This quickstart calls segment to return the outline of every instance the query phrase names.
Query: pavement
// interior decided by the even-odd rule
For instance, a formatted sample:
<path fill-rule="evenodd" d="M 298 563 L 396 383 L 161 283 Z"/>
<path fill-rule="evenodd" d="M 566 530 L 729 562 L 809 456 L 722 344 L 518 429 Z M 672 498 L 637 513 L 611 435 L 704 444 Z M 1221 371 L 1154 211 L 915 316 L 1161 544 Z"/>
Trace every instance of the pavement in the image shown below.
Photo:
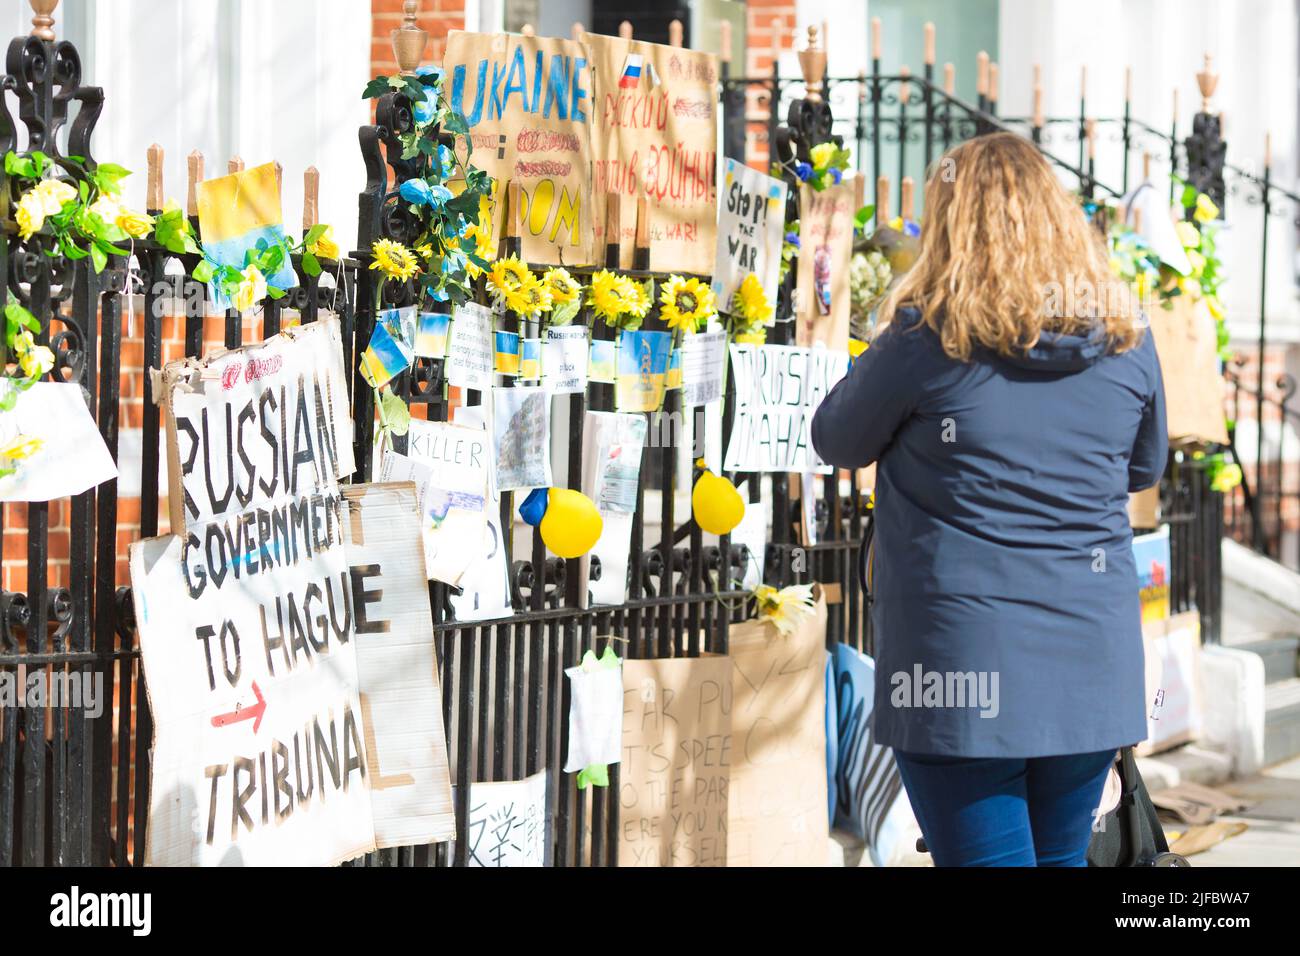
<path fill-rule="evenodd" d="M 1231 867 L 1300 866 L 1300 756 L 1265 769 L 1253 777 L 1217 784 L 1223 791 L 1254 801 L 1253 806 L 1236 815 L 1220 817 L 1221 822 L 1242 822 L 1247 829 L 1189 858 L 1193 867 Z M 1166 831 L 1178 829 L 1170 824 Z"/>

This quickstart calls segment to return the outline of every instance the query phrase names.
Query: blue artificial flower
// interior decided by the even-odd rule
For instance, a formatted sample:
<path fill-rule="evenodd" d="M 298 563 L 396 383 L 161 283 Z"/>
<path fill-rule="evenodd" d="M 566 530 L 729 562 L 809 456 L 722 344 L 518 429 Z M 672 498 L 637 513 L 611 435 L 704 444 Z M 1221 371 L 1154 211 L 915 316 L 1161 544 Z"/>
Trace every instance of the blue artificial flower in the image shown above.
<path fill-rule="evenodd" d="M 439 144 L 437 152 L 438 157 L 444 178 L 449 177 L 455 172 L 455 153 L 445 145 Z"/>
<path fill-rule="evenodd" d="M 832 179 L 835 184 L 839 184 L 842 179 L 842 172 L 839 168 L 831 167 L 830 172 Z"/>
<path fill-rule="evenodd" d="M 448 300 L 449 295 L 443 288 L 430 288 L 428 291 L 429 297 L 436 302 L 444 302 Z"/>
<path fill-rule="evenodd" d="M 784 237 L 784 242 L 799 249 L 801 245 L 798 233 L 792 232 L 787 232 Z"/>
<path fill-rule="evenodd" d="M 549 492 L 549 488 L 541 487 L 533 489 L 518 507 L 521 518 L 528 524 L 534 526 L 538 526 L 547 509 Z"/>
<path fill-rule="evenodd" d="M 797 176 L 801 181 L 806 182 L 810 180 L 813 174 L 813 167 L 809 163 L 800 161 L 796 165 L 795 171 Z"/>
<path fill-rule="evenodd" d="M 452 198 L 453 194 L 446 186 L 431 184 L 422 179 L 410 179 L 402 183 L 399 189 L 399 193 L 402 198 L 415 205 L 426 205 L 436 208 Z"/>
<path fill-rule="evenodd" d="M 904 228 L 904 232 L 906 235 L 915 237 L 920 235 L 920 224 L 910 219 L 905 221 Z"/>
<path fill-rule="evenodd" d="M 428 124 L 433 121 L 435 112 L 434 105 L 431 99 L 427 97 L 414 105 L 414 117 L 417 125 L 423 126 Z"/>

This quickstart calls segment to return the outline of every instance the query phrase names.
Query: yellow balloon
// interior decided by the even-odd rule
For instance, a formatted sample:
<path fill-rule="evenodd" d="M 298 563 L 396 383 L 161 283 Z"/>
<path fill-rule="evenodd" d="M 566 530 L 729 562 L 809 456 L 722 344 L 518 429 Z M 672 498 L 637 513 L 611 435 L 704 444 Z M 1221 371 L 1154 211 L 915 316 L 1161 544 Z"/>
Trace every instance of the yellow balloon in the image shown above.
<path fill-rule="evenodd" d="M 560 557 L 568 559 L 575 558 L 587 553 L 594 546 L 602 531 L 603 521 L 591 498 L 575 490 L 562 488 L 550 488 L 547 509 L 539 525 L 539 531 L 547 548 Z"/>
<path fill-rule="evenodd" d="M 692 508 L 695 521 L 706 532 L 721 535 L 729 533 L 739 524 L 745 512 L 745 501 L 730 481 L 706 470 L 696 482 L 692 494 Z"/>

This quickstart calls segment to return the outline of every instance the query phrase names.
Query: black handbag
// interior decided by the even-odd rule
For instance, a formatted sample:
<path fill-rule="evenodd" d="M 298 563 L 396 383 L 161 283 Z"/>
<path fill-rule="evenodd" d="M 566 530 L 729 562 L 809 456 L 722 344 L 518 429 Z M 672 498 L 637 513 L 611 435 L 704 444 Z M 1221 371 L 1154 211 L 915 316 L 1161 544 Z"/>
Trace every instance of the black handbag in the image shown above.
<path fill-rule="evenodd" d="M 1132 746 L 1120 749 L 1116 762 L 1116 768 L 1121 784 L 1121 796 L 1115 808 L 1101 817 L 1093 833 L 1087 853 L 1088 867 L 1189 867 L 1187 858 L 1170 851 L 1157 814 L 1137 767 Z"/>

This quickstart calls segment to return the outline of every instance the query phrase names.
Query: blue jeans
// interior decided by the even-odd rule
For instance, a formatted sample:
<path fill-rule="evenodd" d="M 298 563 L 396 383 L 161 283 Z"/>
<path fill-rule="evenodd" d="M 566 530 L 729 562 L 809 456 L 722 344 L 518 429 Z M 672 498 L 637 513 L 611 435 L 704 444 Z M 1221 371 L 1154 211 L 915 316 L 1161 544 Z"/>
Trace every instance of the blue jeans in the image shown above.
<path fill-rule="evenodd" d="M 1037 866 L 1084 867 L 1094 813 L 1100 801 L 1107 771 L 1117 755 L 1115 750 L 1101 752 L 1031 758 L 966 758 L 894 752 L 911 805 L 936 866 Z"/>

